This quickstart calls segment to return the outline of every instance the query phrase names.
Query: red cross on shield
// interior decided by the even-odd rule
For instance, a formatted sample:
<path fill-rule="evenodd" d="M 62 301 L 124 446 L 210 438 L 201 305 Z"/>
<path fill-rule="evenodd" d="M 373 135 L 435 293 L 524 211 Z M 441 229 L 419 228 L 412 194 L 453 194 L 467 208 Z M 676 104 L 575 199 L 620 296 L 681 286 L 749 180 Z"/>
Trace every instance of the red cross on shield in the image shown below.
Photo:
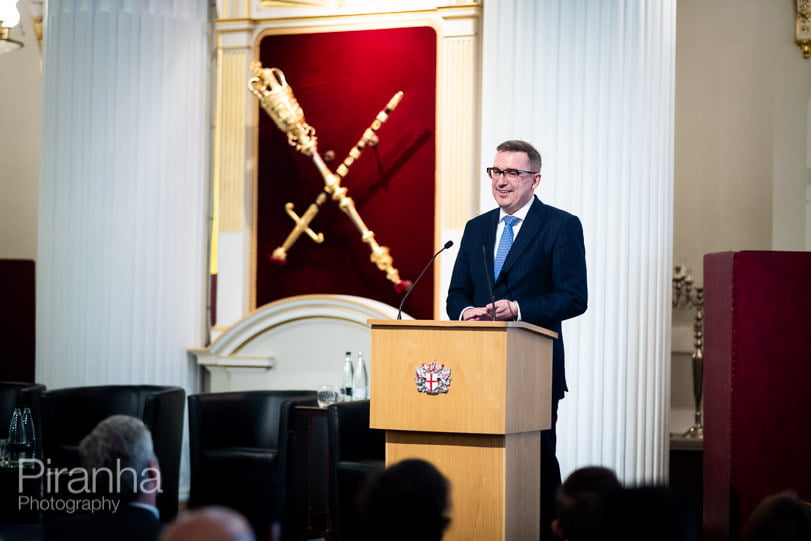
<path fill-rule="evenodd" d="M 430 372 L 426 380 L 427 387 L 429 392 L 433 392 L 435 391 L 438 384 L 439 383 L 435 376 L 434 372 Z"/>

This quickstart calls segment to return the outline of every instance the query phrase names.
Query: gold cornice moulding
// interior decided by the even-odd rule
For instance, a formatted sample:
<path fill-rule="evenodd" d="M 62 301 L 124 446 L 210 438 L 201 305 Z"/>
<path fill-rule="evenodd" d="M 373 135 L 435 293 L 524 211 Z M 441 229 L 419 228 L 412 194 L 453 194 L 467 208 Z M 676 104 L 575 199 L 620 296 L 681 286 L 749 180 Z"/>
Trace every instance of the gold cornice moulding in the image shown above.
<path fill-rule="evenodd" d="M 259 5 L 264 8 L 275 7 L 313 7 L 336 8 L 372 8 L 376 10 L 380 9 L 381 7 L 391 9 L 412 9 L 414 6 L 414 0 L 390 0 L 386 1 L 376 0 L 259 0 Z M 476 6 L 481 5 L 481 0 L 446 0 L 442 2 L 433 2 L 435 8 L 459 6 Z"/>
<path fill-rule="evenodd" d="M 804 59 L 811 58 L 811 0 L 796 0 L 795 33 L 795 43 L 801 48 Z"/>
<path fill-rule="evenodd" d="M 319 25 L 318 20 L 351 17 L 407 16 L 416 14 L 441 13 L 444 18 L 455 18 L 471 16 L 464 12 L 472 10 L 479 16 L 483 0 L 250 0 L 250 3 L 235 5 L 228 0 L 217 0 L 217 15 L 213 22 L 219 33 L 238 31 L 248 28 L 261 27 L 271 23 L 275 26 L 281 22 L 286 27 L 293 23 L 310 22 L 306 26 L 324 26 L 323 20 Z"/>
<path fill-rule="evenodd" d="M 262 7 L 305 7 L 309 6 L 324 7 L 342 7 L 345 2 L 344 0 L 261 0 L 260 3 Z"/>
<path fill-rule="evenodd" d="M 471 6 L 481 6 L 481 0 L 449 0 L 430 2 L 420 2 L 421 6 L 415 6 L 415 0 L 259 0 L 258 4 L 262 8 L 291 8 L 312 7 L 338 9 L 344 8 L 356 10 L 362 10 L 366 9 L 375 12 L 393 10 L 402 10 L 423 9 L 429 6 L 433 9 L 448 7 Z"/>

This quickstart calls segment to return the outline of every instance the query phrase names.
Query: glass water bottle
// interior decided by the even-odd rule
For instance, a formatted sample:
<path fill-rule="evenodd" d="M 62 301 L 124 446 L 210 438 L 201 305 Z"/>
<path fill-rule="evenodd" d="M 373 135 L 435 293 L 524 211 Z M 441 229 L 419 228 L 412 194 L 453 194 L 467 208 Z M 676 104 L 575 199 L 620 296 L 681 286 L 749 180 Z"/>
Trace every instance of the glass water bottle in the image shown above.
<path fill-rule="evenodd" d="M 351 352 L 347 351 L 345 355 L 345 360 L 343 370 L 342 388 L 341 389 L 342 393 L 347 400 L 351 399 L 353 395 L 354 377 L 354 371 Z"/>
<path fill-rule="evenodd" d="M 361 352 L 359 351 L 354 371 L 353 396 L 353 400 L 363 400 L 369 398 L 369 385 L 367 369 Z"/>

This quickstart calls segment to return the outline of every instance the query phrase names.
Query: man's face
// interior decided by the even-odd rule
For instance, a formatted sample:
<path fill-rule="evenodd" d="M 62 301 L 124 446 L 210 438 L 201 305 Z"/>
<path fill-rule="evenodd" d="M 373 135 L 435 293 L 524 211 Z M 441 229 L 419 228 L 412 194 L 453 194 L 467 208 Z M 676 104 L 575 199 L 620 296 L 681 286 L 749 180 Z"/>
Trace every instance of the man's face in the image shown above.
<path fill-rule="evenodd" d="M 531 174 L 527 173 L 521 173 L 516 180 L 509 180 L 506 175 L 498 175 L 491 180 L 493 196 L 498 205 L 508 214 L 512 214 L 521 208 L 532 198 L 534 190 L 539 184 L 541 177 L 540 173 Z M 503 171 L 510 169 L 525 171 L 533 170 L 526 152 L 508 152 L 500 151 L 496 155 L 492 166 Z"/>

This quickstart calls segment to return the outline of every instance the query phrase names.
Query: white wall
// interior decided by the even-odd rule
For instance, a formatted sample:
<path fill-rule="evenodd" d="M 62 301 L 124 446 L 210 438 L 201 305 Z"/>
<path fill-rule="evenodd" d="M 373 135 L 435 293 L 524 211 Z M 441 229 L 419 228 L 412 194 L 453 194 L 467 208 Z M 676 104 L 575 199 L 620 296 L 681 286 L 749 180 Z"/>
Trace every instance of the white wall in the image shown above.
<path fill-rule="evenodd" d="M 674 263 L 687 264 L 698 286 L 703 284 L 703 255 L 711 252 L 746 250 L 806 250 L 810 248 L 806 230 L 807 196 L 810 181 L 808 158 L 809 97 L 811 93 L 811 59 L 803 59 L 800 49 L 793 42 L 794 2 L 764 2 L 757 0 L 678 0 L 677 29 L 674 242 Z M 689 386 L 690 355 L 676 354 L 673 360 L 673 406 L 679 408 L 692 407 L 692 391 Z M 674 312 L 674 326 L 692 327 L 692 312 L 681 310 Z"/>
<path fill-rule="evenodd" d="M 705 253 L 730 250 L 806 250 L 805 225 L 806 188 L 810 179 L 806 158 L 809 97 L 811 93 L 811 60 L 803 59 L 799 48 L 793 42 L 793 3 L 750 0 L 680 0 L 678 4 L 675 173 L 675 214 L 674 261 L 687 264 L 699 280 L 702 275 L 702 258 Z"/>
<path fill-rule="evenodd" d="M 36 259 L 37 243 L 37 222 L 40 124 L 41 118 L 41 90 L 40 53 L 33 30 L 31 18 L 24 16 L 22 20 L 22 40 L 20 27 L 12 29 L 12 37 L 24 43 L 24 48 L 0 56 L 0 258 L 13 259 Z M 20 0 L 17 7 L 22 14 L 28 13 L 28 0 Z"/>

